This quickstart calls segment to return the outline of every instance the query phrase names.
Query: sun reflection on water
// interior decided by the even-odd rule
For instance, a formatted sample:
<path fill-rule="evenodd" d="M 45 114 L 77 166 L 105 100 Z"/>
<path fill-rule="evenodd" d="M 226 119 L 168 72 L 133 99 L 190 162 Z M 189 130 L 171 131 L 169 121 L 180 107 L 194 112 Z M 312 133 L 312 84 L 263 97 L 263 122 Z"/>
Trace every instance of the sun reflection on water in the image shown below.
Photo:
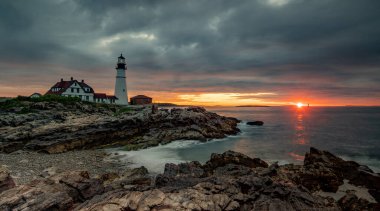
<path fill-rule="evenodd" d="M 309 142 L 306 139 L 306 134 L 304 122 L 304 110 L 302 109 L 297 109 L 297 113 L 295 129 L 295 140 L 292 142 L 295 144 L 301 145 L 305 145 Z"/>
<path fill-rule="evenodd" d="M 308 110 L 301 107 L 297 107 L 297 109 L 295 109 L 295 114 L 296 116 L 294 125 L 295 131 L 294 138 L 292 141 L 293 146 L 294 144 L 295 150 L 294 148 L 295 151 L 289 152 L 288 155 L 293 159 L 298 161 L 302 161 L 304 158 L 304 156 L 296 152 L 295 153 L 296 150 L 304 147 L 309 144 L 309 142 L 307 138 L 307 132 L 305 124 L 305 113 Z"/>

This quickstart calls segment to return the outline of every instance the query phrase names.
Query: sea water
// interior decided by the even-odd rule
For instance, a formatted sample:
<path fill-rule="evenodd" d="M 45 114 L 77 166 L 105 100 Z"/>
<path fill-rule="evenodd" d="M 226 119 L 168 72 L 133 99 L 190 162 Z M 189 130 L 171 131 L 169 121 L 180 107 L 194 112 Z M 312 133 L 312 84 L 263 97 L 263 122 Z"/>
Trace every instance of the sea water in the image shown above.
<path fill-rule="evenodd" d="M 177 163 L 195 160 L 205 163 L 210 157 L 211 153 L 221 153 L 228 150 L 232 150 L 243 153 L 252 157 L 258 157 L 270 163 L 277 161 L 281 164 L 292 163 L 301 164 L 310 147 L 315 147 L 322 150 L 327 150 L 347 160 L 353 160 L 370 167 L 376 172 L 380 172 L 380 107 L 304 107 L 300 108 L 288 106 L 286 107 L 208 107 L 207 110 L 226 116 L 235 117 L 243 121 L 238 126 L 242 133 L 221 139 L 205 142 L 180 140 L 164 145 L 136 151 L 118 151 L 122 154 L 137 167 L 143 165 L 152 172 L 159 173 L 163 171 L 165 163 Z M 248 126 L 246 121 L 264 120 L 264 126 Z"/>

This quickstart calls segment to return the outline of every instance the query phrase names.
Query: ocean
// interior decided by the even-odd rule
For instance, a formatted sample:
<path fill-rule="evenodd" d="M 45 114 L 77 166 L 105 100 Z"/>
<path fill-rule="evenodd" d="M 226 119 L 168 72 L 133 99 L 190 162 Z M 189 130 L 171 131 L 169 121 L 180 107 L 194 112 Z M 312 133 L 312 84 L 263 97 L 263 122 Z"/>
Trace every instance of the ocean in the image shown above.
<path fill-rule="evenodd" d="M 136 151 L 117 151 L 121 154 L 125 155 L 126 161 L 132 162 L 132 166 L 146 166 L 150 172 L 159 173 L 163 171 L 165 163 L 177 163 L 195 160 L 203 163 L 210 158 L 211 153 L 221 153 L 228 150 L 232 150 L 243 153 L 252 157 L 258 157 L 270 163 L 277 162 L 284 164 L 290 163 L 301 164 L 305 154 L 311 146 L 323 150 L 327 150 L 347 160 L 353 160 L 361 164 L 367 165 L 376 172 L 380 172 L 380 107 L 305 107 L 299 108 L 291 106 L 281 107 L 209 107 L 205 109 L 226 116 L 235 117 L 243 121 L 239 125 L 241 132 L 237 135 L 203 143 L 198 141 L 188 141 L 180 140 L 164 145 Z M 246 121 L 264 120 L 264 126 L 248 126 Z"/>

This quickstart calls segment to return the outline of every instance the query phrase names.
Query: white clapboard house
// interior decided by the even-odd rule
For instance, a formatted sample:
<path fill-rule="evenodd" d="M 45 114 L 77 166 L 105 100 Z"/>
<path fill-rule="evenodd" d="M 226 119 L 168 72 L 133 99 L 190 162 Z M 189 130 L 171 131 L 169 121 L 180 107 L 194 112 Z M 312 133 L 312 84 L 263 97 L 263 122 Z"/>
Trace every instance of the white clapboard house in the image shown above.
<path fill-rule="evenodd" d="M 115 96 L 107 95 L 103 93 L 95 93 L 93 88 L 84 82 L 84 80 L 79 81 L 75 80 L 71 77 L 71 80 L 66 81 L 62 79 L 49 89 L 49 91 L 45 94 L 50 94 L 63 96 L 70 97 L 78 97 L 82 100 L 85 101 L 94 102 L 105 103 L 109 103 L 111 104 L 116 103 L 117 98 Z"/>

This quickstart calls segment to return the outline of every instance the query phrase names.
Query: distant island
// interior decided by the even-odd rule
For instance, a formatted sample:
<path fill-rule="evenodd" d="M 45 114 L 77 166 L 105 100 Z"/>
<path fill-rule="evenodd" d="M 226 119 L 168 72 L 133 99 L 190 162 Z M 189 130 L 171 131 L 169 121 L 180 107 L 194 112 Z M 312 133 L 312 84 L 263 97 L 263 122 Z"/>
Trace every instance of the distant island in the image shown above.
<path fill-rule="evenodd" d="M 155 104 L 162 107 L 178 107 L 179 105 L 172 103 L 153 103 Z"/>
<path fill-rule="evenodd" d="M 238 106 L 235 107 L 270 107 L 272 106 L 264 105 L 240 105 Z"/>

